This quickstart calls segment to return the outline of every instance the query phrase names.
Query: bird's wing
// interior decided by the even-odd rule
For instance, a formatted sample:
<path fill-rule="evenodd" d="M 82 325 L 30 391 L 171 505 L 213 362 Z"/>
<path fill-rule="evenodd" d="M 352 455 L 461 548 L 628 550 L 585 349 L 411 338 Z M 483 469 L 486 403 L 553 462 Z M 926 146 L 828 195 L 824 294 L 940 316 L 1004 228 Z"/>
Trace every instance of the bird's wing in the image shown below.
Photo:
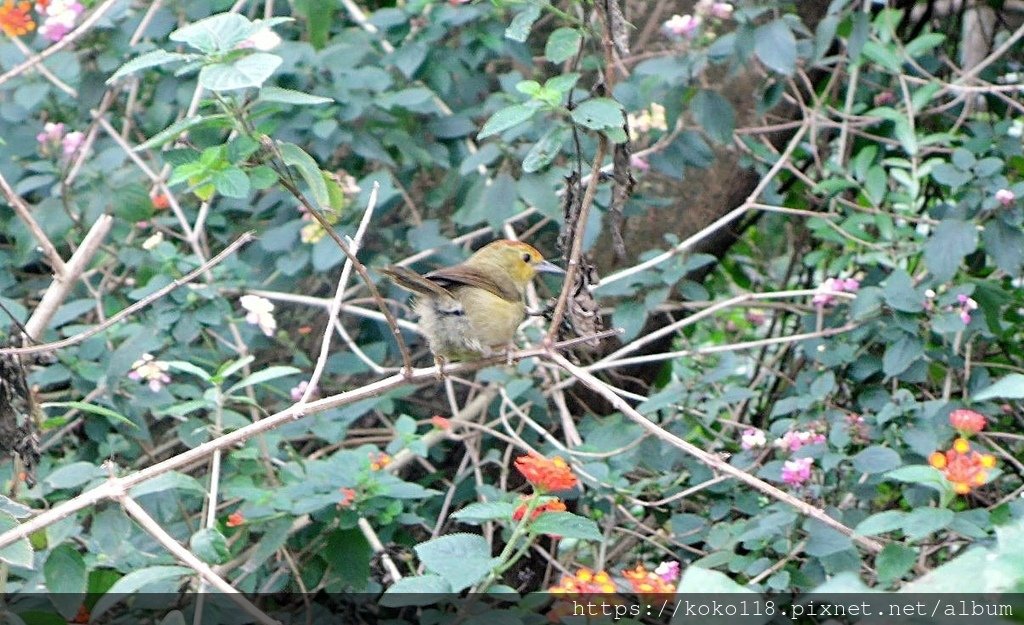
<path fill-rule="evenodd" d="M 474 287 L 482 289 L 509 302 L 517 302 L 522 301 L 522 295 L 516 287 L 506 281 L 496 280 L 478 269 L 464 263 L 455 266 L 444 268 L 428 273 L 424 277 L 437 283 L 441 286 L 450 290 L 460 285 Z"/>
<path fill-rule="evenodd" d="M 452 293 L 438 282 L 420 275 L 407 268 L 398 266 L 390 266 L 378 269 L 397 285 L 411 292 L 423 295 L 431 295 L 449 299 L 453 298 Z"/>

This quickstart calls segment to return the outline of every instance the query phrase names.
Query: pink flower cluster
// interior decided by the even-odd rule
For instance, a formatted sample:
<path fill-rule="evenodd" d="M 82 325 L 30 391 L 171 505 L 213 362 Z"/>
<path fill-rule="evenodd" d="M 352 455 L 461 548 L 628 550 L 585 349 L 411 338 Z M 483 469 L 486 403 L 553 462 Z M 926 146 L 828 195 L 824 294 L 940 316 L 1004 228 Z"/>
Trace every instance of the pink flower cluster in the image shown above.
<path fill-rule="evenodd" d="M 715 2 L 711 0 L 698 0 L 694 8 L 694 14 L 674 15 L 662 25 L 662 29 L 667 35 L 679 38 L 693 39 L 706 19 L 727 20 L 731 18 L 734 10 L 733 4 L 725 2 Z"/>
<path fill-rule="evenodd" d="M 775 446 L 790 452 L 794 452 L 807 445 L 824 443 L 826 440 L 825 435 L 820 433 L 809 431 L 788 431 L 785 435 L 774 442 Z"/>
<path fill-rule="evenodd" d="M 811 478 L 811 468 L 814 462 L 813 458 L 806 457 L 786 461 L 783 465 L 781 476 L 784 482 L 792 486 L 801 486 Z"/>
<path fill-rule="evenodd" d="M 971 313 L 978 308 L 977 302 L 968 296 L 963 294 L 957 295 L 957 299 L 960 309 L 959 316 L 961 320 L 965 325 L 969 325 L 971 321 Z"/>
<path fill-rule="evenodd" d="M 64 156 L 69 157 L 78 151 L 84 142 L 86 136 L 81 131 L 75 131 L 65 134 L 65 124 L 58 122 L 46 122 L 41 132 L 35 136 L 43 154 L 49 154 L 59 146 Z"/>
<path fill-rule="evenodd" d="M 859 281 L 853 278 L 828 278 L 816 288 L 816 292 L 811 302 L 817 307 L 822 308 L 833 305 L 836 301 L 836 297 L 835 293 L 853 293 L 857 291 L 860 285 Z"/>
<path fill-rule="evenodd" d="M 1005 189 L 999 189 L 995 194 L 995 199 L 1006 208 L 1010 206 L 1016 201 L 1016 197 L 1013 191 L 1003 188 Z"/>
<path fill-rule="evenodd" d="M 40 0 L 35 3 L 35 8 L 40 16 L 44 16 L 38 32 L 50 42 L 57 42 L 63 39 L 73 28 L 78 18 L 84 11 L 84 7 L 76 0 Z"/>
<path fill-rule="evenodd" d="M 150 353 L 144 353 L 142 358 L 135 361 L 132 365 L 131 370 L 128 374 L 128 378 L 133 380 L 146 382 L 151 391 L 155 392 L 159 392 L 163 386 L 171 382 L 171 378 L 167 373 L 169 366 L 166 362 L 157 360 Z"/>
<path fill-rule="evenodd" d="M 654 573 L 664 581 L 667 582 L 673 582 L 679 579 L 681 571 L 680 563 L 677 561 L 663 561 L 655 568 Z"/>
<path fill-rule="evenodd" d="M 763 431 L 753 428 L 746 428 L 741 435 L 741 448 L 746 451 L 757 448 L 763 447 L 766 443 L 766 437 Z"/>

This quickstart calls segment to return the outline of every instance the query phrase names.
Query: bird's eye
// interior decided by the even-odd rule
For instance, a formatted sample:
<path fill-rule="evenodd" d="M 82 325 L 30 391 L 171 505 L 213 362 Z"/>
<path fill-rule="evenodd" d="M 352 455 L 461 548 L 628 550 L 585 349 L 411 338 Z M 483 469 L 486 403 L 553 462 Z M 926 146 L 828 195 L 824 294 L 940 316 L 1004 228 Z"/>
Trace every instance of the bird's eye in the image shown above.
<path fill-rule="evenodd" d="M 522 256 L 523 261 L 529 264 L 532 260 L 531 254 L 529 253 L 524 253 Z"/>

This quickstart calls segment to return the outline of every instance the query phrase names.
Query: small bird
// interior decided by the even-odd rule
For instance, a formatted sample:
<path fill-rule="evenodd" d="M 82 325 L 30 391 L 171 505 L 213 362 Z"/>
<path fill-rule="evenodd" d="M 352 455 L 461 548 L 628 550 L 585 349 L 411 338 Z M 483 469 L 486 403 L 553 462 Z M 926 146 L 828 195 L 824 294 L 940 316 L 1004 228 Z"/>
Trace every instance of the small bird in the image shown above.
<path fill-rule="evenodd" d="M 496 240 L 483 247 L 462 263 L 420 275 L 404 267 L 392 266 L 381 269 L 395 284 L 418 295 L 412 308 L 419 318 L 420 326 L 439 365 L 443 368 L 445 360 L 462 360 L 490 356 L 511 344 L 518 327 L 526 315 L 525 290 L 537 273 L 565 274 L 564 270 L 548 261 L 531 245 L 514 240 Z"/>

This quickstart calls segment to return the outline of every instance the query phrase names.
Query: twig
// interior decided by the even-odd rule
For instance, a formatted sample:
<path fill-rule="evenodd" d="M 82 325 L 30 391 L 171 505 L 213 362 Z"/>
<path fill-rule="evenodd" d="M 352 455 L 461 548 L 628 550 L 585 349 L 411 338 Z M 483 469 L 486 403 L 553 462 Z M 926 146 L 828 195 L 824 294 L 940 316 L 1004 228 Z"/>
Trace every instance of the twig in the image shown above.
<path fill-rule="evenodd" d="M 112 316 L 105 321 L 83 332 L 59 341 L 38 345 L 14 348 L 0 348 L 0 354 L 15 354 L 19 355 L 54 351 L 80 342 L 103 331 L 126 317 L 135 313 L 179 287 L 192 281 L 200 275 L 221 262 L 239 248 L 255 238 L 254 233 L 250 231 L 243 234 L 220 253 L 184 276 L 172 282 Z"/>
<path fill-rule="evenodd" d="M 119 478 L 120 488 L 127 489 L 171 471 L 191 466 L 202 461 L 216 450 L 228 448 L 298 419 L 367 398 L 379 396 L 389 391 L 411 385 L 434 383 L 440 370 L 437 366 L 415 369 L 409 374 L 399 373 L 355 389 L 314 401 L 302 406 L 294 406 L 216 438 L 147 468 Z M 0 549 L 12 543 L 113 495 L 109 483 L 105 483 L 53 507 L 0 535 Z M 554 349 L 565 349 L 582 342 L 593 340 L 614 334 L 610 331 L 559 342 L 549 347 L 535 347 L 514 352 L 510 356 L 502 355 L 475 361 L 445 364 L 445 373 L 451 375 L 472 371 L 495 365 L 504 365 L 509 357 L 514 361 L 550 354 Z M 392 464 L 399 464 L 399 453 Z"/>
<path fill-rule="evenodd" d="M 553 313 L 546 340 L 550 342 L 556 335 L 563 319 L 571 293 L 575 290 L 575 282 L 587 226 L 589 213 L 593 202 L 600 177 L 597 173 L 601 168 L 608 146 L 608 138 L 601 134 L 591 170 L 591 176 L 587 184 L 577 217 L 572 244 L 567 261 L 567 268 L 563 286 Z"/>
<path fill-rule="evenodd" d="M 113 224 L 113 218 L 109 215 L 105 214 L 100 216 L 83 239 L 81 244 L 69 260 L 62 273 L 56 275 L 25 326 L 30 336 L 35 339 L 41 338 L 43 332 L 58 309 L 63 303 L 87 266 L 92 260 Z"/>
<path fill-rule="evenodd" d="M 259 622 L 268 625 L 280 625 L 280 622 L 270 617 L 256 607 L 242 594 L 214 572 L 208 565 L 186 549 L 171 536 L 136 502 L 122 490 L 114 496 L 129 514 L 155 539 L 176 557 L 182 561 L 198 573 L 203 580 L 218 590 L 229 596 L 240 608 Z"/>
<path fill-rule="evenodd" d="M 65 263 L 53 244 L 33 216 L 30 209 L 10 185 L 4 176 L 0 173 L 0 190 L 17 215 L 26 225 L 39 244 L 40 249 L 57 275 L 62 275 L 66 273 Z"/>
<path fill-rule="evenodd" d="M 314 393 L 328 359 L 331 341 L 334 331 L 333 322 L 337 319 L 345 293 L 345 289 L 353 266 L 352 259 L 348 258 L 345 263 L 340 276 L 335 296 L 328 312 L 328 320 L 321 343 L 320 353 L 306 388 L 298 403 L 305 404 Z M 357 254 L 376 205 L 379 189 L 379 183 L 375 181 L 362 219 L 355 235 L 350 241 L 350 250 L 353 256 Z"/>
<path fill-rule="evenodd" d="M 799 144 L 808 129 L 806 122 L 796 132 L 776 162 L 761 180 L 743 204 L 729 212 L 701 230 L 682 241 L 671 249 L 648 260 L 603 278 L 592 288 L 596 289 L 606 285 L 640 273 L 656 266 L 690 249 L 697 243 L 744 214 L 755 204 L 757 199 L 777 173 L 783 169 L 788 161 L 789 157 Z"/>
<path fill-rule="evenodd" d="M 770 484 L 731 465 L 727 462 L 666 430 L 656 423 L 645 417 L 607 387 L 605 383 L 586 371 L 572 363 L 559 353 L 552 351 L 545 354 L 546 358 L 563 368 L 589 388 L 602 396 L 623 414 L 661 440 L 686 452 L 711 468 L 735 478 L 786 504 L 790 505 L 800 512 L 844 534 L 869 551 L 880 552 L 883 546 L 876 541 L 857 534 L 850 528 L 829 516 L 822 510 Z"/>

